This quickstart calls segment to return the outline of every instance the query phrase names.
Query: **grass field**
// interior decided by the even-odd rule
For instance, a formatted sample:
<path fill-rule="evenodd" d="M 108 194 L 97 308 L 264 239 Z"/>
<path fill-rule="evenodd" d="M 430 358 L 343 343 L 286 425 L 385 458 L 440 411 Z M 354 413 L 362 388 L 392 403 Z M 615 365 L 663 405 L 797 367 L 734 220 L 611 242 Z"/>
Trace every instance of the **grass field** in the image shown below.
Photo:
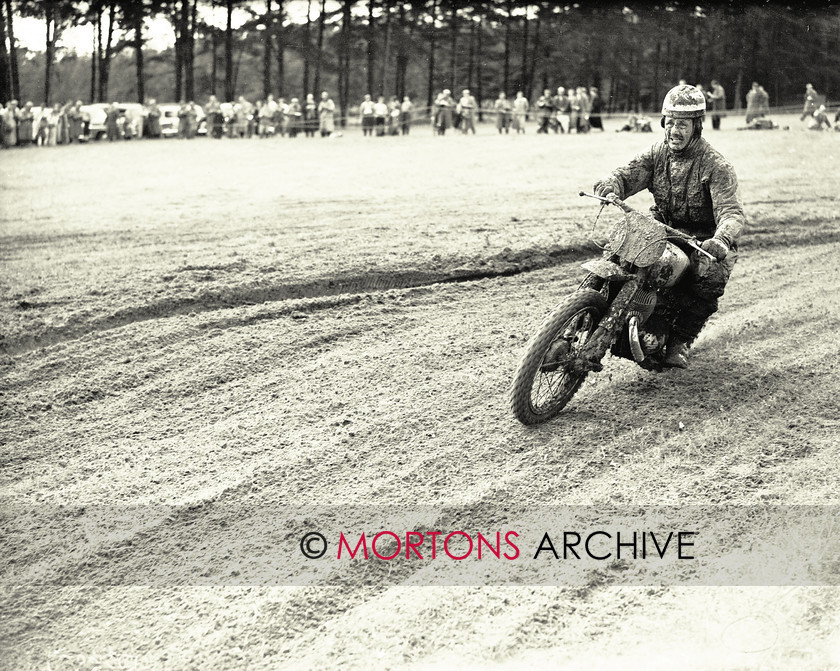
<path fill-rule="evenodd" d="M 547 506 L 837 506 L 840 466 L 838 386 L 840 251 L 836 170 L 840 134 L 791 131 L 737 132 L 728 118 L 722 132 L 705 134 L 736 166 L 750 223 L 727 295 L 694 349 L 691 369 L 656 375 L 614 358 L 584 386 L 560 419 L 532 430 L 517 425 L 506 407 L 506 390 L 526 342 L 547 311 L 583 277 L 578 262 L 596 254 L 608 215 L 592 230 L 598 206 L 576 194 L 657 137 L 610 133 L 580 136 L 499 136 L 487 125 L 474 137 L 434 137 L 424 128 L 405 138 L 370 138 L 161 141 L 0 153 L 0 297 L 2 565 L 0 668 L 37 669 L 435 668 L 840 669 L 840 573 L 819 584 L 685 586 L 635 585 L 599 571 L 582 573 L 582 583 L 551 587 L 542 582 L 455 587 L 438 565 L 391 576 L 358 566 L 321 572 L 297 561 L 297 540 L 309 521 L 300 506 L 418 507 L 416 528 L 442 526 L 444 506 L 461 506 L 478 525 L 508 523 L 519 511 Z M 262 581 L 249 560 L 267 548 L 291 556 L 285 581 Z M 139 512 L 133 533 L 116 535 L 78 509 Z M 188 579 L 168 573 L 175 558 L 207 558 L 207 573 Z M 245 557 L 239 567 L 225 554 L 233 540 Z M 264 526 L 265 509 L 287 514 Z M 641 193 L 630 202 L 642 209 L 652 201 Z"/>

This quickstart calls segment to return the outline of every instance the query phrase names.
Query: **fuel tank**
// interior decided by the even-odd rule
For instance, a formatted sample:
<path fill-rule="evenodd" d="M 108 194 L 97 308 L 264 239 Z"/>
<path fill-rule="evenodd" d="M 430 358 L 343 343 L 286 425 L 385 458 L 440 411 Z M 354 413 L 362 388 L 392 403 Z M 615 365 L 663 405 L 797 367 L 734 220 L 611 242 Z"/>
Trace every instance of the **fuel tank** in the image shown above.
<path fill-rule="evenodd" d="M 687 254 L 677 246 L 671 242 L 667 242 L 661 257 L 652 266 L 648 281 L 653 286 L 660 288 L 674 286 L 686 272 L 690 265 L 690 260 Z"/>

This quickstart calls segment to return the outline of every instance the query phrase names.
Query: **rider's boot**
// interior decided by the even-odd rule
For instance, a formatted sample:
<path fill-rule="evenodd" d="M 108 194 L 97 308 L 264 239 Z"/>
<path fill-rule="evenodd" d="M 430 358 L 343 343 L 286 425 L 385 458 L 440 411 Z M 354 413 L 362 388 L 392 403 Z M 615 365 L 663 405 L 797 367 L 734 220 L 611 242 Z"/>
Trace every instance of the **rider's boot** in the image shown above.
<path fill-rule="evenodd" d="M 689 347 L 683 340 L 674 337 L 669 342 L 667 349 L 667 354 L 663 362 L 666 367 L 688 368 L 688 353 Z"/>

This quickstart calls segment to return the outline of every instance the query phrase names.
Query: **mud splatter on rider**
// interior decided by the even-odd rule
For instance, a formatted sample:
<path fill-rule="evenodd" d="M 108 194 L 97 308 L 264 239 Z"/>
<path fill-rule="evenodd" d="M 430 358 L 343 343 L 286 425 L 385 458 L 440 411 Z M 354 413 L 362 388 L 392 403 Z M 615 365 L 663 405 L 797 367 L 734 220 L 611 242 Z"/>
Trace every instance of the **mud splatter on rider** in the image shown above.
<path fill-rule="evenodd" d="M 621 200 L 648 188 L 655 200 L 655 216 L 670 225 L 698 238 L 702 248 L 718 260 L 713 262 L 696 252 L 692 255 L 692 270 L 671 295 L 671 300 L 658 307 L 645 326 L 646 331 L 660 336 L 671 331 L 666 353 L 665 365 L 684 368 L 688 367 L 688 350 L 709 318 L 718 308 L 718 299 L 723 292 L 737 258 L 737 241 L 746 222 L 739 196 L 737 178 L 733 168 L 701 135 L 706 108 L 705 97 L 697 88 L 689 85 L 678 85 L 669 91 L 663 102 L 661 124 L 664 131 L 664 140 L 656 143 L 629 163 L 595 184 L 595 193 L 603 197 L 614 192 Z"/>

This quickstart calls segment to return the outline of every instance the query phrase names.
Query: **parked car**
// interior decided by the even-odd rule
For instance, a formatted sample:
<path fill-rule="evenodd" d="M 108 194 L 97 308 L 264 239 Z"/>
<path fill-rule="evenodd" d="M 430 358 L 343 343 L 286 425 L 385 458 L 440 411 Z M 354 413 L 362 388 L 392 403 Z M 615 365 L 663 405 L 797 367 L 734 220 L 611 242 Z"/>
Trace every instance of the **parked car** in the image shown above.
<path fill-rule="evenodd" d="M 89 113 L 90 121 L 88 129 L 88 138 L 94 140 L 104 139 L 106 135 L 106 115 L 111 103 L 95 103 L 82 106 L 80 111 Z M 128 118 L 132 123 L 133 135 L 140 135 L 148 112 L 143 104 L 135 103 L 117 103 L 118 110 L 121 118 Z"/>
<path fill-rule="evenodd" d="M 97 140 L 105 137 L 106 131 L 106 127 L 105 123 L 107 110 L 110 104 L 104 103 L 93 103 L 95 104 L 82 105 L 80 109 L 84 113 L 86 112 L 90 117 L 90 123 L 88 129 L 88 138 Z"/>
<path fill-rule="evenodd" d="M 158 105 L 161 112 L 160 123 L 162 137 L 177 137 L 179 128 L 179 119 L 178 114 L 180 107 L 180 103 L 163 103 Z M 197 119 L 197 135 L 206 135 L 206 117 L 201 106 L 196 105 Z"/>

